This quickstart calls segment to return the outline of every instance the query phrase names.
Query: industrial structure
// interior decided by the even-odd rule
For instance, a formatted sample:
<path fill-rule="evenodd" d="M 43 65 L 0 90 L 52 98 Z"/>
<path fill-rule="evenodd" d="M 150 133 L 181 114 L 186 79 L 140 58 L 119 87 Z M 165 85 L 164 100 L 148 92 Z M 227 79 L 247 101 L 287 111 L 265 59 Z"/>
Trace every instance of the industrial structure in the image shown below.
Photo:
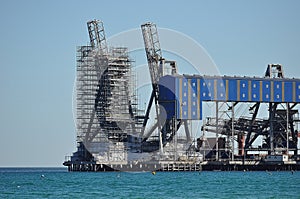
<path fill-rule="evenodd" d="M 175 61 L 166 60 L 162 55 L 156 25 L 152 23 L 145 23 L 141 27 L 152 85 L 152 89 L 148 105 L 145 111 L 139 111 L 136 87 L 135 75 L 131 70 L 132 61 L 129 56 L 127 47 L 108 47 L 102 21 L 94 20 L 87 23 L 90 42 L 88 46 L 77 47 L 76 110 L 76 120 L 78 149 L 63 163 L 71 171 L 188 171 L 211 170 L 300 170 L 300 164 L 298 152 L 298 126 L 299 120 L 298 105 L 300 101 L 300 79 L 290 79 L 284 77 L 283 68 L 280 64 L 268 64 L 264 77 L 240 77 L 193 75 L 180 75 Z M 193 129 L 189 127 L 189 122 L 204 120 L 200 137 L 193 137 Z M 208 117 L 202 115 L 204 103 L 214 103 L 215 115 Z M 268 113 L 268 117 L 262 119 L 257 116 L 260 110 Z M 155 110 L 154 122 L 149 122 L 151 109 Z M 241 114 L 237 110 L 244 108 L 246 103 L 248 109 Z M 260 139 L 263 143 L 259 145 L 253 144 Z"/>

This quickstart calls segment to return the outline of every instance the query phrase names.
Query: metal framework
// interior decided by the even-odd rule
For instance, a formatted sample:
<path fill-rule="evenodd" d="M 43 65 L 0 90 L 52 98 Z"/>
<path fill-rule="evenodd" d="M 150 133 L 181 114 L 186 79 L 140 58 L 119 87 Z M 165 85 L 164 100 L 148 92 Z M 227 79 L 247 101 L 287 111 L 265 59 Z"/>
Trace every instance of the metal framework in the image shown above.
<path fill-rule="evenodd" d="M 165 60 L 162 56 L 156 24 L 146 23 L 141 26 L 152 86 L 151 96 L 145 113 L 140 114 L 136 90 L 136 79 L 131 70 L 132 61 L 129 57 L 127 47 L 116 47 L 108 48 L 103 23 L 97 19 L 87 22 L 90 45 L 77 47 L 76 106 L 76 120 L 78 148 L 69 161 L 63 163 L 73 171 L 90 171 L 125 170 L 132 171 L 142 170 L 182 171 L 187 170 L 199 171 L 204 164 L 202 153 L 205 159 L 214 162 L 207 167 L 211 169 L 226 168 L 235 169 L 238 164 L 240 169 L 251 168 L 258 163 L 253 161 L 245 168 L 245 160 L 251 160 L 253 152 L 264 152 L 272 158 L 285 156 L 289 160 L 291 151 L 296 162 L 299 158 L 297 146 L 298 140 L 297 126 L 300 121 L 297 106 L 300 101 L 300 79 L 284 79 L 283 67 L 277 63 L 268 65 L 264 78 L 255 78 L 184 75 L 177 74 L 176 62 Z M 207 118 L 202 128 L 203 134 L 200 138 L 195 138 L 189 127 L 193 120 L 202 120 L 202 102 L 211 102 L 215 104 L 215 116 Z M 147 126 L 151 110 L 154 105 L 156 116 L 153 126 Z M 258 115 L 263 106 L 267 106 L 268 118 L 260 119 Z M 254 142 L 260 137 L 264 141 L 260 146 L 254 146 Z M 263 166 L 259 169 L 265 169 L 264 157 L 260 155 L 259 160 Z M 281 168 L 289 170 L 293 167 L 285 162 Z M 207 132 L 215 133 L 215 138 L 206 138 Z M 246 103 L 247 110 L 239 113 Z M 185 132 L 180 136 L 180 129 Z M 298 163 L 293 168 L 300 168 Z"/>
<path fill-rule="evenodd" d="M 83 143 L 88 152 L 92 154 L 96 161 L 109 162 L 126 162 L 127 158 L 126 147 L 123 142 L 128 139 L 128 135 L 140 134 L 141 130 L 139 126 L 141 124 L 140 119 L 136 118 L 137 112 L 137 96 L 135 92 L 135 77 L 131 72 L 131 61 L 129 57 L 127 48 L 122 47 L 107 49 L 103 25 L 101 21 L 96 20 L 87 22 L 91 46 L 80 46 L 77 50 L 77 86 L 76 90 L 77 94 L 77 130 L 78 142 Z"/>
<path fill-rule="evenodd" d="M 102 54 L 107 55 L 108 53 L 108 49 L 105 35 L 103 22 L 99 20 L 93 20 L 88 22 L 87 23 L 88 31 L 90 40 L 90 44 L 92 48 L 97 48 L 102 51 L 101 52 Z"/>
<path fill-rule="evenodd" d="M 235 156 L 244 159 L 251 156 L 251 152 L 260 151 L 265 151 L 268 155 L 289 154 L 289 151 L 292 151 L 294 156 L 298 155 L 297 145 L 298 141 L 298 132 L 296 129 L 297 123 L 299 123 L 298 110 L 296 109 L 297 103 L 292 103 L 272 102 L 268 103 L 268 109 L 267 111 L 269 114 L 267 119 L 262 119 L 258 118 L 258 114 L 262 107 L 262 102 L 251 103 L 248 113 L 252 117 L 245 117 L 244 114 L 239 117 L 235 117 L 235 113 L 234 108 L 240 104 L 245 104 L 240 102 L 235 102 L 228 106 L 228 111 L 231 111 L 231 116 L 228 114 L 223 114 L 226 109 L 221 109 L 218 105 L 221 103 L 223 105 L 229 102 L 220 102 L 216 101 L 216 109 L 215 118 L 208 118 L 208 122 L 203 127 L 205 131 L 216 133 L 216 143 L 214 149 L 216 155 L 215 160 L 219 159 L 219 153 L 226 154 L 223 158 L 229 158 L 233 161 Z M 265 78 L 284 78 L 284 75 L 282 66 L 278 64 L 269 64 L 265 73 Z M 219 136 L 227 136 L 226 143 L 231 143 L 231 147 L 227 145 L 220 149 L 218 144 Z M 258 147 L 252 145 L 260 136 L 263 140 L 263 144 Z M 234 155 L 234 141 L 238 142 L 238 154 Z M 211 153 L 207 158 L 212 158 Z"/>
<path fill-rule="evenodd" d="M 141 25 L 145 48 L 148 65 L 151 78 L 152 88 L 152 94 L 151 94 L 144 120 L 142 133 L 143 139 L 144 144 L 150 136 L 151 136 L 155 129 L 157 129 L 159 136 L 159 144 L 160 154 L 163 154 L 163 149 L 166 145 L 172 141 L 177 131 L 183 123 L 186 136 L 186 142 L 191 143 L 192 141 L 189 130 L 187 120 L 177 120 L 174 118 L 167 118 L 161 113 L 160 106 L 159 85 L 159 81 L 161 77 L 167 74 L 167 64 L 169 64 L 171 71 L 171 75 L 177 74 L 177 67 L 175 61 L 171 61 L 165 60 L 162 56 L 162 52 L 159 41 L 158 32 L 155 24 L 149 22 Z M 153 100 L 154 100 L 157 121 L 151 128 L 145 135 L 145 129 L 148 119 Z"/>

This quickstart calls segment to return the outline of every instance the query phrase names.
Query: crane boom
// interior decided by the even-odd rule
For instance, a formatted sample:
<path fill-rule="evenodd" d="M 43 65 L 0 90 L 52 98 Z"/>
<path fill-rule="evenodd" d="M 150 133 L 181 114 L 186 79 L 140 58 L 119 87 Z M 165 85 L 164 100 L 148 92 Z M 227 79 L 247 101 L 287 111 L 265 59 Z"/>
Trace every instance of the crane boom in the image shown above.
<path fill-rule="evenodd" d="M 100 52 L 103 54 L 107 55 L 108 53 L 108 51 L 106 39 L 104 29 L 103 22 L 99 20 L 91 20 L 93 21 L 88 21 L 87 24 L 90 41 L 90 45 L 94 48 L 99 48 Z"/>
<path fill-rule="evenodd" d="M 163 154 L 163 146 L 172 139 L 175 134 L 175 130 L 174 125 L 178 128 L 183 124 L 184 124 L 188 142 L 191 142 L 189 130 L 187 121 L 171 119 L 164 118 L 166 117 L 162 114 L 162 110 L 160 110 L 159 86 L 159 82 L 160 78 L 168 74 L 166 69 L 170 69 L 171 75 L 177 75 L 177 70 L 176 61 L 165 60 L 162 56 L 162 52 L 159 41 L 158 32 L 155 24 L 150 22 L 141 25 L 148 65 L 151 78 L 152 86 L 152 91 L 147 110 L 145 114 L 143 125 L 142 134 L 143 138 L 143 142 L 147 142 L 148 137 L 149 138 L 156 128 L 158 129 L 159 139 L 160 153 Z M 154 102 L 157 120 L 155 124 L 150 128 L 149 132 L 145 133 L 145 128 L 148 120 L 151 107 L 153 102 Z"/>
<path fill-rule="evenodd" d="M 162 137 L 160 119 L 159 120 L 160 114 L 159 105 L 158 101 L 159 97 L 159 87 L 158 82 L 160 77 L 162 77 L 162 71 L 163 73 L 161 61 L 162 61 L 162 54 L 159 41 L 157 29 L 155 24 L 149 22 L 142 25 L 141 26 L 144 42 L 148 65 L 151 78 L 152 86 L 153 89 L 150 101 L 148 105 L 148 111 L 152 105 L 153 99 L 154 98 L 157 121 L 157 123 L 159 138 L 160 151 L 161 155 L 163 152 L 163 148 Z M 147 122 L 149 116 L 149 112 L 147 111 L 145 118 L 142 135 L 143 133 L 144 135 L 145 126 Z"/>
<path fill-rule="evenodd" d="M 162 54 L 159 41 L 157 29 L 155 24 L 148 22 L 150 23 L 146 23 L 141 26 L 144 42 L 145 48 L 148 64 L 150 74 L 153 88 L 155 101 L 159 100 L 158 99 L 159 92 L 158 87 L 158 83 L 159 79 L 162 75 L 162 67 L 160 63 L 162 59 Z"/>

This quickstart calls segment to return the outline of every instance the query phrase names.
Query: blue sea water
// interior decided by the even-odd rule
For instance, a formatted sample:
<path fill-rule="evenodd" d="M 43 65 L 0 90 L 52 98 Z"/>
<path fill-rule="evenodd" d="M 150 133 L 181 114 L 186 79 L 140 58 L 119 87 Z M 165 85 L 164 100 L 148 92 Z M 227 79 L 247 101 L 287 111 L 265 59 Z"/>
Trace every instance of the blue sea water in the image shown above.
<path fill-rule="evenodd" d="M 98 173 L 89 173 L 69 172 L 64 168 L 0 168 L 0 198 L 300 198 L 300 172 L 196 172 L 158 172 L 154 176 L 150 172 L 138 173 L 112 172 Z"/>

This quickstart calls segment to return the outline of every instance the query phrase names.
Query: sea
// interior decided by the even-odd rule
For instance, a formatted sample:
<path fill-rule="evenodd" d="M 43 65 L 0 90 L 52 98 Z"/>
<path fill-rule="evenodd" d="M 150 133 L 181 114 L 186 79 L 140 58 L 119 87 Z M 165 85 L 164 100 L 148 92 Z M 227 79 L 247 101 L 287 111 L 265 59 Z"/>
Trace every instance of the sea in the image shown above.
<path fill-rule="evenodd" d="M 147 172 L 100 172 L 96 173 L 92 172 L 68 172 L 66 168 L 0 168 L 0 198 L 102 198 L 179 198 L 231 198 L 296 198 L 300 198 L 300 171 L 289 171 L 283 172 L 265 171 L 257 172 L 247 171 L 243 172 L 235 171 L 230 172 L 218 171 L 184 172 L 159 172 L 155 173 Z"/>

